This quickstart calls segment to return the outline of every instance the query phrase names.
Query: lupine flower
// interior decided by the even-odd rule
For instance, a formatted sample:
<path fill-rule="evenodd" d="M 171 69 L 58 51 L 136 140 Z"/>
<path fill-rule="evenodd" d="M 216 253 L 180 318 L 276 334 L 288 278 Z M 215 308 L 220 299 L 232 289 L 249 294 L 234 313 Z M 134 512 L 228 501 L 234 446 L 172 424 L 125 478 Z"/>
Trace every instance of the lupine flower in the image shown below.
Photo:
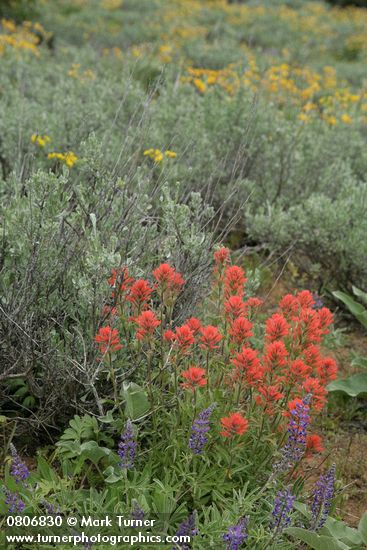
<path fill-rule="evenodd" d="M 229 330 L 230 338 L 231 336 L 231 341 L 239 345 L 243 344 L 245 340 L 252 336 L 252 330 L 253 324 L 247 319 L 243 317 L 239 317 L 234 320 Z"/>
<path fill-rule="evenodd" d="M 139 315 L 135 321 L 139 328 L 136 334 L 136 339 L 141 340 L 151 337 L 154 333 L 155 329 L 159 326 L 161 322 L 157 318 L 153 311 L 149 310 L 143 312 Z"/>
<path fill-rule="evenodd" d="M 135 307 L 140 308 L 146 304 L 149 300 L 153 291 L 153 290 L 145 279 L 138 279 L 133 283 L 131 287 L 128 295 L 127 300 L 132 303 Z"/>
<path fill-rule="evenodd" d="M 144 519 L 145 515 L 145 513 L 143 509 L 139 506 L 137 502 L 135 502 L 130 516 L 132 520 L 137 521 L 141 521 Z M 136 525 L 132 525 L 132 527 L 136 527 Z"/>
<path fill-rule="evenodd" d="M 95 337 L 95 342 L 98 343 L 99 347 L 101 353 L 111 352 L 115 352 L 122 348 L 122 346 L 119 342 L 119 337 L 117 329 L 112 329 L 110 326 L 100 327 L 98 334 Z"/>
<path fill-rule="evenodd" d="M 233 265 L 226 268 L 224 278 L 225 276 L 225 296 L 228 298 L 234 295 L 242 296 L 244 292 L 243 286 L 247 280 L 244 273 L 243 269 L 238 266 Z"/>
<path fill-rule="evenodd" d="M 45 500 L 42 503 L 42 504 L 46 511 L 48 515 L 56 515 L 61 513 L 60 507 L 58 505 L 57 510 L 54 505 Z"/>
<path fill-rule="evenodd" d="M 293 508 L 296 498 L 291 492 L 289 487 L 283 491 L 279 491 L 275 497 L 274 506 L 272 513 L 272 519 L 270 525 L 271 529 L 275 530 L 276 534 L 281 533 L 284 528 L 288 527 L 291 521 L 290 514 Z"/>
<path fill-rule="evenodd" d="M 248 427 L 248 421 L 239 413 L 233 413 L 226 417 L 221 418 L 221 422 L 223 429 L 220 433 L 223 437 L 232 437 L 236 435 L 243 435 L 247 431 Z"/>
<path fill-rule="evenodd" d="M 207 383 L 207 378 L 205 378 L 206 373 L 205 369 L 200 368 L 193 366 L 188 369 L 181 374 L 186 380 L 186 382 L 181 383 L 181 386 L 186 389 L 191 389 L 189 390 L 195 391 L 199 387 L 204 387 Z"/>
<path fill-rule="evenodd" d="M 248 521 L 248 517 L 242 517 L 237 524 L 229 527 L 227 533 L 223 534 L 223 539 L 227 544 L 226 550 L 239 550 L 244 541 L 248 540 L 248 535 L 246 532 Z"/>
<path fill-rule="evenodd" d="M 199 338 L 200 342 L 200 347 L 205 350 L 210 351 L 217 349 L 222 338 L 222 336 L 216 327 L 209 325 L 200 329 L 201 337 Z"/>
<path fill-rule="evenodd" d="M 8 507 L 8 513 L 10 514 L 18 512 L 18 513 L 22 513 L 25 507 L 25 506 L 24 502 L 20 499 L 18 495 L 12 492 L 5 488 L 4 487 L 4 491 L 6 496 L 5 503 Z"/>
<path fill-rule="evenodd" d="M 191 428 L 191 434 L 189 440 L 189 447 L 194 454 L 202 454 L 203 449 L 207 442 L 207 433 L 210 429 L 210 417 L 216 405 L 215 403 L 209 407 L 200 412 L 197 418 L 195 418 L 193 424 Z"/>
<path fill-rule="evenodd" d="M 306 449 L 307 434 L 307 430 L 310 420 L 309 412 L 310 408 L 311 395 L 307 394 L 302 400 L 296 399 L 290 403 L 290 419 L 288 427 L 288 440 L 282 451 L 282 457 L 279 463 L 275 464 L 274 471 L 281 472 L 285 471 L 295 464 L 300 461 L 304 454 Z"/>
<path fill-rule="evenodd" d="M 317 293 L 313 293 L 312 296 L 312 297 L 314 301 L 313 305 L 311 307 L 316 310 L 318 310 L 322 308 L 323 306 L 323 302 L 321 298 Z"/>
<path fill-rule="evenodd" d="M 286 320 L 282 315 L 276 313 L 270 317 L 266 322 L 266 326 L 265 331 L 267 341 L 273 342 L 281 339 L 289 334 L 289 325 Z"/>
<path fill-rule="evenodd" d="M 321 475 L 315 486 L 313 493 L 313 500 L 311 506 L 311 513 L 312 517 L 311 524 L 311 528 L 315 530 L 320 529 L 325 523 L 329 513 L 334 493 L 334 489 L 336 466 L 334 463 L 329 470 L 325 474 Z"/>
<path fill-rule="evenodd" d="M 321 453 L 325 450 L 324 449 L 322 445 L 322 439 L 319 435 L 315 434 L 311 434 L 307 436 L 306 445 L 306 456 L 310 456 L 314 453 Z"/>
<path fill-rule="evenodd" d="M 193 537 L 200 533 L 196 527 L 196 521 L 195 512 L 193 512 L 186 520 L 181 523 L 175 535 L 179 537 L 186 536 Z M 179 544 L 178 542 L 179 546 L 174 546 L 171 550 L 190 550 L 190 543 L 183 542 Z"/>
<path fill-rule="evenodd" d="M 121 460 L 120 465 L 121 468 L 129 469 L 133 468 L 136 455 L 137 444 L 134 438 L 132 423 L 129 419 L 126 424 L 126 428 L 124 433 L 122 435 L 118 447 L 118 454 Z"/>
<path fill-rule="evenodd" d="M 24 481 L 29 477 L 30 473 L 27 467 L 20 457 L 14 445 L 11 442 L 10 446 L 11 456 L 12 454 L 11 474 L 17 484 L 22 482 L 24 486 Z"/>

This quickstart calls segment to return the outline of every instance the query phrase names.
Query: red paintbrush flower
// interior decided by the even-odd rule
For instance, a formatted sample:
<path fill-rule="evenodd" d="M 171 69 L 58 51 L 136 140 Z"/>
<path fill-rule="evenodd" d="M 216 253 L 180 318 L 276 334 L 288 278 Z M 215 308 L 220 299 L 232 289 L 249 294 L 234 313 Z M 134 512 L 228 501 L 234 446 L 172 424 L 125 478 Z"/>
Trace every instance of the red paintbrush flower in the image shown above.
<path fill-rule="evenodd" d="M 225 286 L 225 296 L 228 298 L 234 295 L 242 296 L 244 292 L 244 285 L 247 280 L 244 274 L 243 269 L 238 266 L 230 266 L 226 268 L 224 276 Z"/>
<path fill-rule="evenodd" d="M 140 340 L 151 337 L 154 333 L 155 329 L 160 325 L 160 321 L 156 317 L 153 311 L 147 310 L 142 313 L 135 321 L 139 328 L 136 334 L 136 338 Z"/>
<path fill-rule="evenodd" d="M 233 413 L 226 417 L 221 418 L 221 423 L 223 430 L 219 433 L 224 437 L 232 437 L 236 435 L 243 435 L 247 431 L 248 427 L 248 420 L 243 417 L 240 413 Z"/>
<path fill-rule="evenodd" d="M 245 315 L 245 304 L 240 296 L 234 295 L 236 296 L 230 296 L 227 301 L 224 302 L 224 307 L 225 315 L 228 320 L 232 321 L 238 318 Z"/>
<path fill-rule="evenodd" d="M 205 386 L 207 382 L 207 378 L 205 378 L 206 373 L 205 369 L 193 366 L 188 369 L 182 373 L 183 378 L 185 378 L 186 382 L 181 383 L 181 386 L 192 391 L 194 391 L 199 387 Z"/>
<path fill-rule="evenodd" d="M 230 251 L 227 247 L 222 247 L 220 248 L 214 252 L 214 259 L 217 266 L 219 266 L 228 263 L 230 258 Z"/>
<path fill-rule="evenodd" d="M 288 295 L 283 296 L 279 303 L 279 307 L 281 310 L 284 316 L 288 319 L 290 319 L 297 315 L 299 311 L 299 303 L 296 297 L 290 294 L 286 294 Z"/>
<path fill-rule="evenodd" d="M 153 290 L 149 285 L 147 281 L 143 279 L 137 279 L 132 285 L 128 294 L 127 299 L 131 303 L 138 308 L 140 308 L 146 304 L 149 300 L 153 291 Z"/>
<path fill-rule="evenodd" d="M 220 346 L 218 345 L 222 338 L 222 336 L 216 327 L 209 325 L 200 329 L 201 337 L 199 338 L 200 342 L 200 347 L 205 350 L 212 350 L 216 349 Z"/>
<path fill-rule="evenodd" d="M 194 334 L 198 333 L 202 325 L 201 324 L 200 320 L 194 317 L 188 319 L 185 324 L 191 329 Z"/>
<path fill-rule="evenodd" d="M 276 313 L 270 317 L 266 322 L 266 339 L 271 342 L 281 339 L 289 334 L 289 325 L 286 320 L 281 314 Z"/>
<path fill-rule="evenodd" d="M 180 348 L 183 353 L 187 352 L 189 347 L 195 343 L 195 340 L 193 332 L 186 323 L 176 329 L 175 336 L 175 342 Z"/>
<path fill-rule="evenodd" d="M 316 371 L 319 379 L 322 385 L 325 386 L 330 382 L 337 378 L 337 366 L 336 361 L 330 357 L 320 358 L 320 364 L 316 367 Z"/>
<path fill-rule="evenodd" d="M 252 330 L 253 324 L 247 319 L 243 317 L 238 317 L 240 318 L 235 319 L 232 324 L 229 330 L 231 341 L 239 345 L 244 344 L 245 340 L 252 336 Z"/>
<path fill-rule="evenodd" d="M 312 307 L 315 303 L 314 297 L 313 296 L 311 292 L 307 290 L 303 290 L 298 293 L 296 297 L 297 297 L 299 303 L 302 309 L 305 308 L 312 308 Z"/>
<path fill-rule="evenodd" d="M 307 436 L 306 443 L 306 455 L 304 456 L 308 457 L 316 453 L 321 453 L 325 450 L 324 449 L 322 445 L 322 439 L 319 435 L 315 434 L 311 434 Z"/>
<path fill-rule="evenodd" d="M 117 351 L 123 347 L 119 342 L 119 337 L 117 329 L 112 329 L 110 326 L 100 327 L 98 334 L 95 337 L 95 342 L 97 342 L 102 353 L 109 352 L 113 352 Z"/>

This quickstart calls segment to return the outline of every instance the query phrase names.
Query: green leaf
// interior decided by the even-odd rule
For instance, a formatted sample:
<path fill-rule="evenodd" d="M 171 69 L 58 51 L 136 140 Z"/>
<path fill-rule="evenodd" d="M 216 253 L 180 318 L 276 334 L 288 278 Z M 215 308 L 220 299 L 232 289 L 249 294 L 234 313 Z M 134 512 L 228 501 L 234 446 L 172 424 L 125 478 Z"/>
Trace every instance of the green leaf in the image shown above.
<path fill-rule="evenodd" d="M 352 545 L 358 545 L 362 543 L 362 539 L 360 533 L 355 529 L 348 526 L 343 522 L 330 517 L 329 517 L 325 524 L 325 528 L 330 532 L 331 536 L 347 544 Z"/>
<path fill-rule="evenodd" d="M 367 373 L 360 373 L 351 376 L 345 379 L 333 381 L 326 387 L 329 392 L 341 392 L 346 394 L 352 397 L 360 397 L 367 396 Z"/>
<path fill-rule="evenodd" d="M 140 386 L 132 382 L 123 385 L 122 393 L 126 403 L 126 415 L 132 420 L 137 420 L 141 418 L 149 411 L 150 407 L 147 395 L 144 389 Z"/>
<path fill-rule="evenodd" d="M 343 292 L 339 291 L 335 291 L 331 293 L 335 296 L 335 297 L 343 302 L 358 321 L 367 329 L 367 309 L 361 304 L 356 301 L 349 295 Z"/>
<path fill-rule="evenodd" d="M 367 369 L 367 357 L 363 357 L 361 356 L 359 357 L 355 357 L 357 358 L 353 359 L 351 364 L 353 367 L 357 367 Z"/>
<path fill-rule="evenodd" d="M 286 528 L 285 532 L 293 537 L 302 541 L 309 545 L 309 547 L 315 550 L 347 550 L 350 548 L 343 543 L 332 538 L 324 535 L 318 535 L 317 533 L 306 530 L 306 529 L 294 527 Z"/>
<path fill-rule="evenodd" d="M 94 441 L 89 441 L 82 444 L 80 448 L 80 453 L 84 458 L 88 459 L 95 464 L 96 464 L 104 457 L 108 456 L 112 452 L 109 448 L 101 447 Z"/>
<path fill-rule="evenodd" d="M 367 306 L 367 293 L 358 288 L 354 286 L 352 286 L 352 288 L 354 295 L 358 298 L 360 298 Z"/>
<path fill-rule="evenodd" d="M 365 512 L 361 518 L 361 519 L 358 526 L 358 532 L 359 532 L 364 543 L 367 544 L 367 512 Z"/>

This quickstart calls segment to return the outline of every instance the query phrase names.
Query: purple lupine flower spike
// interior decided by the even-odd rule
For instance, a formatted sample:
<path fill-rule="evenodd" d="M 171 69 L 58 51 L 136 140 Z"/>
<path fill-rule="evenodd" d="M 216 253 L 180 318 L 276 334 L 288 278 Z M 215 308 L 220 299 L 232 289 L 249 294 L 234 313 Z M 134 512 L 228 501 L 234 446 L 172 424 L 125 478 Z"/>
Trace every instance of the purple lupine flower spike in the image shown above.
<path fill-rule="evenodd" d="M 200 412 L 197 418 L 194 419 L 193 424 L 191 428 L 191 434 L 189 440 L 189 447 L 194 454 L 201 454 L 208 440 L 206 435 L 210 428 L 210 417 L 216 405 L 215 403 L 209 407 Z"/>
<path fill-rule="evenodd" d="M 312 305 L 312 309 L 313 309 L 317 310 L 322 308 L 324 306 L 323 302 L 321 298 L 317 293 L 313 293 L 312 296 L 314 300 L 314 304 Z"/>
<path fill-rule="evenodd" d="M 139 506 L 137 502 L 135 502 L 130 516 L 133 521 L 133 523 L 137 520 L 140 521 L 144 519 L 145 515 L 145 513 L 143 509 Z M 138 526 L 133 524 L 132 527 L 135 527 Z"/>
<path fill-rule="evenodd" d="M 187 536 L 192 537 L 200 533 L 196 527 L 196 521 L 195 512 L 193 512 L 186 520 L 181 523 L 175 535 L 179 537 Z M 190 550 L 190 542 L 183 542 L 181 543 L 176 543 L 179 545 L 173 547 L 172 550 Z"/>
<path fill-rule="evenodd" d="M 234 525 L 229 527 L 227 533 L 223 534 L 223 539 L 227 544 L 226 550 L 238 550 L 246 539 L 247 541 L 248 535 L 246 531 L 249 517 L 242 517 L 238 523 Z"/>
<path fill-rule="evenodd" d="M 129 469 L 133 468 L 136 454 L 137 444 L 134 438 L 132 423 L 129 419 L 126 424 L 126 428 L 124 433 L 122 435 L 118 447 L 118 454 L 121 460 L 120 465 L 121 468 Z"/>
<path fill-rule="evenodd" d="M 304 454 L 306 449 L 307 437 L 307 429 L 310 421 L 310 417 L 309 413 L 310 409 L 311 394 L 307 394 L 303 399 L 301 403 L 297 403 L 295 407 L 290 411 L 291 417 L 288 427 L 288 440 L 282 450 L 282 456 L 279 462 L 274 467 L 274 472 L 280 473 L 287 470 L 300 461 Z"/>
<path fill-rule="evenodd" d="M 325 474 L 321 475 L 319 479 L 316 483 L 313 492 L 313 500 L 311 506 L 311 513 L 312 517 L 311 526 L 314 530 L 320 529 L 325 523 L 329 513 L 334 493 L 334 486 L 335 480 L 336 466 L 334 463 L 329 470 Z"/>
<path fill-rule="evenodd" d="M 8 512 L 9 514 L 16 513 L 22 513 L 25 507 L 25 506 L 24 502 L 20 499 L 18 495 L 12 492 L 5 488 L 4 487 L 4 491 L 6 496 L 5 503 L 8 507 Z"/>
<path fill-rule="evenodd" d="M 11 442 L 10 446 L 10 450 L 12 455 L 11 474 L 17 484 L 25 481 L 29 477 L 30 473 L 27 467 L 20 457 L 14 445 Z"/>
<path fill-rule="evenodd" d="M 271 529 L 275 530 L 275 534 L 278 534 L 282 532 L 284 528 L 288 527 L 291 521 L 290 514 L 293 508 L 296 498 L 291 492 L 289 486 L 283 491 L 278 492 L 274 501 L 274 507 L 272 513 L 272 519 L 270 525 Z"/>

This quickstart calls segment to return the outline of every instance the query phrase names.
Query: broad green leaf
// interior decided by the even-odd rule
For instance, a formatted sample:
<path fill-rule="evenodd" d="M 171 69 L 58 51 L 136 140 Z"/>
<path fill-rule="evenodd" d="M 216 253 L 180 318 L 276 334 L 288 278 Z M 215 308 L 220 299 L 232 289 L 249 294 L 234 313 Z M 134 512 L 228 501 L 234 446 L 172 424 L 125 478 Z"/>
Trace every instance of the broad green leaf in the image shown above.
<path fill-rule="evenodd" d="M 348 550 L 349 546 L 345 545 L 345 544 L 330 537 L 323 535 L 319 535 L 315 532 L 309 531 L 305 529 L 301 528 L 294 527 L 290 527 L 285 530 L 285 532 L 293 537 L 302 541 L 309 545 L 309 547 L 315 550 Z"/>
<path fill-rule="evenodd" d="M 348 526 L 343 522 L 330 517 L 329 517 L 325 523 L 325 527 L 333 537 L 347 544 L 354 545 L 358 545 L 362 543 L 362 539 L 360 534 L 357 530 L 352 528 Z"/>
<path fill-rule="evenodd" d="M 354 359 L 353 359 L 351 364 L 353 367 L 357 367 L 367 369 L 367 357 L 364 357 L 360 356 L 362 357 L 357 357 Z"/>
<path fill-rule="evenodd" d="M 364 543 L 367 544 L 367 512 L 365 512 L 361 518 L 361 519 L 358 526 L 358 531 Z"/>
<path fill-rule="evenodd" d="M 367 293 L 358 288 L 354 286 L 352 286 L 352 288 L 354 295 L 358 298 L 360 298 L 367 306 Z"/>
<path fill-rule="evenodd" d="M 132 420 L 136 420 L 141 418 L 148 412 L 150 407 L 147 395 L 144 389 L 140 386 L 132 382 L 123 385 L 122 394 L 126 402 L 126 415 Z"/>
<path fill-rule="evenodd" d="M 84 443 L 80 447 L 80 454 L 91 461 L 96 464 L 100 461 L 102 457 L 108 456 L 112 452 L 109 448 L 101 447 L 94 441 L 89 441 Z"/>
<path fill-rule="evenodd" d="M 355 374 L 345 379 L 332 381 L 327 387 L 328 392 L 341 392 L 346 394 L 352 397 L 360 397 L 367 396 L 367 373 L 363 373 Z"/>
<path fill-rule="evenodd" d="M 332 294 L 338 299 L 342 301 L 346 305 L 350 311 L 361 324 L 367 329 L 367 309 L 361 304 L 356 301 L 349 295 L 343 292 L 339 291 L 334 291 Z"/>

